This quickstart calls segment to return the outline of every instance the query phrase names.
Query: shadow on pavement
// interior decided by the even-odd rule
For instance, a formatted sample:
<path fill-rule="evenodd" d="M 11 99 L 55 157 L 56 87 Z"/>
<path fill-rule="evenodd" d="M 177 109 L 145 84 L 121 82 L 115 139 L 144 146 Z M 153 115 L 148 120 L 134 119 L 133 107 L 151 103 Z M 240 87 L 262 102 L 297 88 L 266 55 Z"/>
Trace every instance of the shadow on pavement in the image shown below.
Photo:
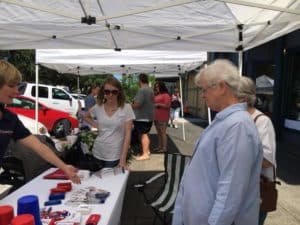
<path fill-rule="evenodd" d="M 294 151 L 289 150 L 288 144 L 286 143 L 278 142 L 277 154 L 276 158 L 277 160 L 277 177 L 278 177 L 282 180 L 288 184 L 295 185 L 299 185 L 300 183 L 300 175 L 299 170 L 300 172 L 300 166 L 299 159 L 300 159 L 299 155 L 295 154 Z"/>

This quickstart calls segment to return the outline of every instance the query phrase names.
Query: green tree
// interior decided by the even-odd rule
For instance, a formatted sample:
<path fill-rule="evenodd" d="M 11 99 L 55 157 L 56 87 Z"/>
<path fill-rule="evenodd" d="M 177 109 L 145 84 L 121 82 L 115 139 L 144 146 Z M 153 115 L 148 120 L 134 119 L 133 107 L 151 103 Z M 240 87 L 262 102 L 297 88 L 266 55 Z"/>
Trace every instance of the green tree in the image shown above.
<path fill-rule="evenodd" d="M 23 75 L 23 79 L 27 81 L 34 81 L 35 79 L 35 50 L 10 50 L 7 57 L 8 61 L 14 65 L 15 65 L 22 74 Z"/>
<path fill-rule="evenodd" d="M 126 96 L 126 101 L 128 102 L 132 102 L 136 94 L 139 87 L 138 78 L 138 74 L 124 74 L 123 73 L 121 82 Z M 149 86 L 152 87 L 155 81 L 155 76 L 151 75 L 149 77 Z"/>

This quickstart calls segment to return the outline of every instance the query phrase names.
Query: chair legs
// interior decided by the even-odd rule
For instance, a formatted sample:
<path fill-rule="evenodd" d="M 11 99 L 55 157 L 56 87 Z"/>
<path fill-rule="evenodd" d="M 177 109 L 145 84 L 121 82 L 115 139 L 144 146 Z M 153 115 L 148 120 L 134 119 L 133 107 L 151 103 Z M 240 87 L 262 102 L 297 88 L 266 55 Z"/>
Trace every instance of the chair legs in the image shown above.
<path fill-rule="evenodd" d="M 151 207 L 153 210 L 155 214 L 155 216 L 153 220 L 153 225 L 156 225 L 157 217 L 161 222 L 161 224 L 166 225 L 172 224 L 171 223 L 171 219 L 172 218 L 168 219 L 168 213 L 164 212 L 164 213 L 159 212 L 156 208 L 152 207 Z M 162 214 L 164 215 L 161 215 Z"/>

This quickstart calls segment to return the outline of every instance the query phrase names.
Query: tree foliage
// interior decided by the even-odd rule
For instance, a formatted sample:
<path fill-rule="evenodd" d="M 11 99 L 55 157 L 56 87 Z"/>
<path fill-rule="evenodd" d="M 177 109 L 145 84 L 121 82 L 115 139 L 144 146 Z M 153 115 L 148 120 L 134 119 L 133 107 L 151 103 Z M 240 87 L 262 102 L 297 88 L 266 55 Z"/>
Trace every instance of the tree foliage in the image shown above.
<path fill-rule="evenodd" d="M 10 50 L 7 57 L 9 62 L 16 66 L 23 76 L 23 80 L 26 80 L 31 82 L 35 80 L 35 50 Z"/>
<path fill-rule="evenodd" d="M 138 75 L 136 74 L 123 74 L 122 76 L 121 83 L 125 93 L 127 102 L 132 102 L 136 94 L 139 87 L 138 79 Z M 155 81 L 155 77 L 153 76 L 149 76 L 149 83 L 150 87 L 152 87 Z"/>
<path fill-rule="evenodd" d="M 0 51 L 0 58 L 4 58 L 14 65 L 19 69 L 23 76 L 23 81 L 30 82 L 35 82 L 35 50 L 6 50 L 4 51 Z M 43 84 L 67 86 L 72 92 L 77 92 L 77 82 L 78 76 L 74 74 L 61 74 L 54 70 L 41 66 L 39 66 L 39 83 Z M 126 96 L 126 100 L 131 103 L 138 89 L 138 76 L 135 74 L 130 75 L 124 74 L 122 76 L 121 83 L 124 89 Z M 80 92 L 87 94 L 88 90 L 91 85 L 96 83 L 101 85 L 106 78 L 113 75 L 109 74 L 94 74 L 96 75 L 79 76 Z M 150 75 L 149 81 L 151 87 L 155 81 L 155 77 Z"/>

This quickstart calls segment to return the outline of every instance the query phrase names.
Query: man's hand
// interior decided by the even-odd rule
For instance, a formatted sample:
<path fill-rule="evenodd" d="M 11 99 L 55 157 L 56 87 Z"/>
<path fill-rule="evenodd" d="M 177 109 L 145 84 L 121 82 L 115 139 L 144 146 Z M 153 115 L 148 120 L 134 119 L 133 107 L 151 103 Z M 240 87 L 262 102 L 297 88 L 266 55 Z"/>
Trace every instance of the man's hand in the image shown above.
<path fill-rule="evenodd" d="M 71 165 L 66 165 L 63 169 L 63 170 L 71 181 L 76 184 L 80 184 L 81 182 L 79 176 L 78 177 L 77 172 L 78 170 L 76 168 Z"/>

